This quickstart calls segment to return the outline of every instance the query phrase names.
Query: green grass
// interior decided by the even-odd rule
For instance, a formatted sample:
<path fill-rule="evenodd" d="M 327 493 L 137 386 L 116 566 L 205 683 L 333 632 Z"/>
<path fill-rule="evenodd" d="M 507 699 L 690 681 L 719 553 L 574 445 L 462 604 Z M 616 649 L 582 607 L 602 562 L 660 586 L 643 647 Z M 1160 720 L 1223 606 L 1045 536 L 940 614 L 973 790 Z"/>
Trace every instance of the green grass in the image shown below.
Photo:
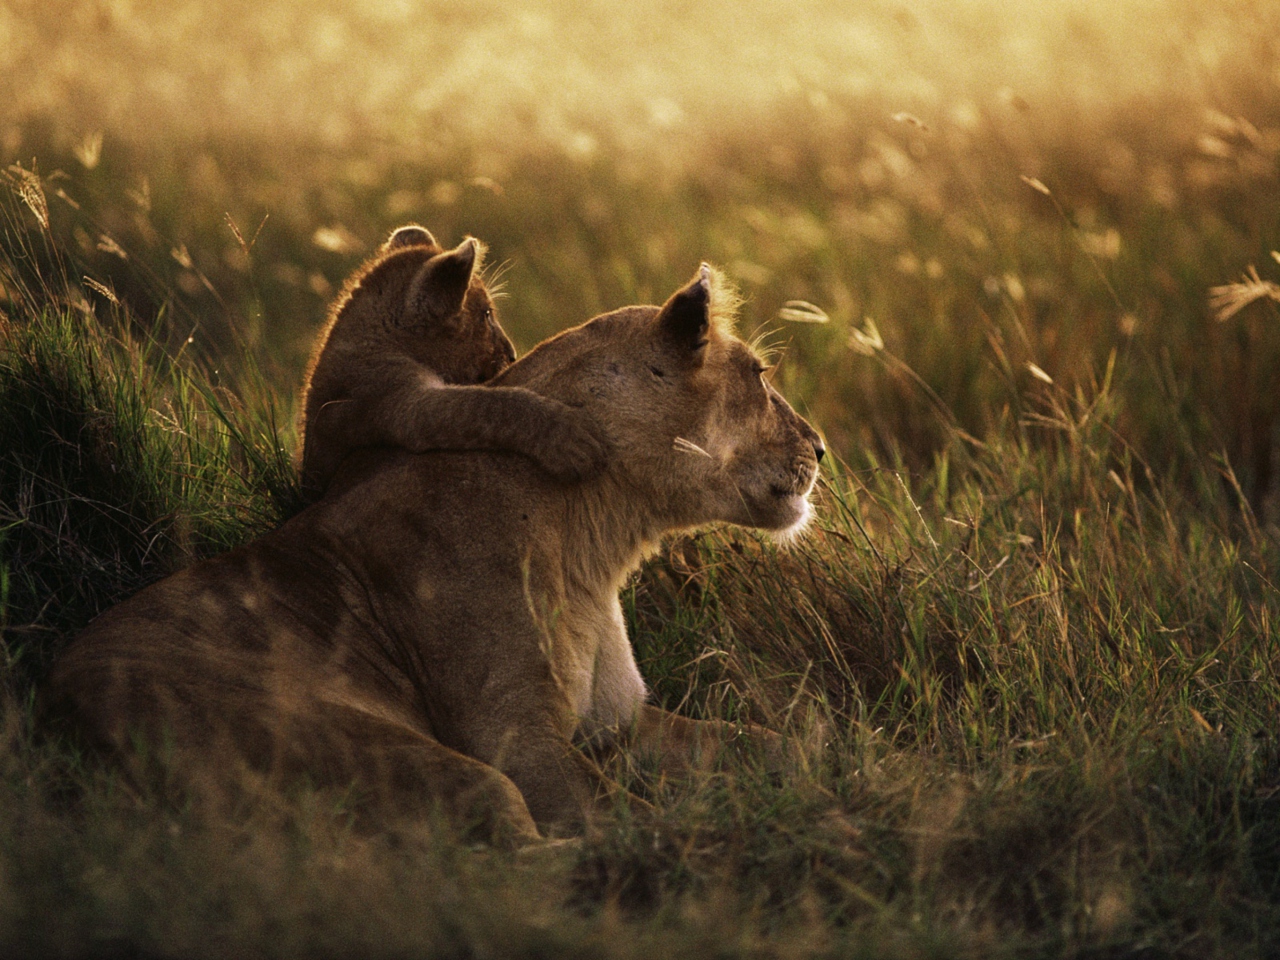
<path fill-rule="evenodd" d="M 959 66 L 921 67 L 868 93 L 849 92 L 820 36 L 803 87 L 717 122 L 731 96 L 679 85 L 695 136 L 635 138 L 622 107 L 599 116 L 554 99 L 545 62 L 529 59 L 531 88 L 596 139 L 589 156 L 531 112 L 514 136 L 489 89 L 438 115 L 435 139 L 375 111 L 365 143 L 297 129 L 263 133 L 252 118 L 192 133 L 189 119 L 166 114 L 108 121 L 101 156 L 85 162 L 84 121 L 43 113 L 35 96 L 1 133 L 4 159 L 35 170 L 49 216 L 33 193 L 0 204 L 0 689 L 0 954 L 133 956 L 1264 957 L 1280 945 L 1280 545 L 1275 468 L 1280 312 L 1266 296 L 1224 322 L 1213 318 L 1208 292 L 1256 265 L 1263 279 L 1280 279 L 1280 61 L 1270 6 L 1239 2 L 1220 16 L 1169 0 L 1172 24 L 1199 37 L 1194 71 L 1164 49 L 1126 51 L 1134 25 L 1099 39 L 1061 10 L 1068 39 L 1098 46 L 1097 63 L 1166 64 L 1158 90 L 1118 75 L 1111 99 L 1027 82 L 1014 94 L 965 81 L 970 113 L 910 91 L 916 73 L 954 81 Z M 616 777 L 657 806 L 652 822 L 620 812 L 578 846 L 516 857 L 462 846 L 444 823 L 385 837 L 353 834 L 342 811 L 305 798 L 217 819 L 133 787 L 33 727 L 33 696 L 60 645 L 99 610 L 188 562 L 253 537 L 294 511 L 292 397 L 328 298 L 346 273 L 394 226 L 415 218 L 449 241 L 474 232 L 509 266 L 502 318 L 521 346 L 614 305 L 662 299 L 707 258 L 739 278 L 749 296 L 741 327 L 776 348 L 775 383 L 826 433 L 832 452 L 813 530 L 785 550 L 740 529 L 673 538 L 623 595 L 642 669 L 659 702 L 692 716 L 754 719 L 789 734 L 805 759 L 797 777 L 775 783 L 740 756 L 697 783 L 669 784 L 619 762 Z M 439 29 L 513 38 L 495 11 L 458 24 L 431 13 Z M 831 317 L 822 326 L 779 322 L 779 307 L 808 299 Z M 875 29 L 915 37 L 907 15 L 875 7 Z M 619 73 L 620 98 L 649 96 L 637 73 Z M 960 30 L 986 70 L 1000 54 Z M 946 10 L 922 5 L 926 33 Z M 1204 59 L 1224 37 L 1237 55 Z M 892 119 L 905 106 L 925 124 Z"/>
<path fill-rule="evenodd" d="M 50 639 L 76 630 L 106 606 L 198 557 L 218 552 L 274 525 L 297 501 L 291 458 L 276 433 L 269 394 L 261 394 L 262 408 L 250 412 L 179 360 L 171 361 L 154 341 L 130 334 L 127 316 L 108 298 L 102 318 L 67 285 L 67 265 L 59 260 L 53 279 L 17 268 L 35 261 L 35 245 L 48 238 L 24 233 L 15 206 L 7 205 L 10 248 L 6 281 L 10 298 L 0 368 L 0 569 L 4 604 L 0 612 L 10 664 L 37 680 L 59 645 Z"/>

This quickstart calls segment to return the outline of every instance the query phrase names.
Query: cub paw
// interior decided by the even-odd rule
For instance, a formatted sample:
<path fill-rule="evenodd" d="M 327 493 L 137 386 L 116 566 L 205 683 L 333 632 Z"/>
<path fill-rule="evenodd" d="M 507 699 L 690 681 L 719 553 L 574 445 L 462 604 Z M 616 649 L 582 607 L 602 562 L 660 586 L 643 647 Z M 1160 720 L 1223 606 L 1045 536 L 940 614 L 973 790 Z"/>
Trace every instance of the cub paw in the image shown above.
<path fill-rule="evenodd" d="M 568 482 L 580 480 L 603 468 L 608 456 L 609 446 L 592 415 L 563 405 L 555 417 L 551 418 L 536 438 L 535 449 L 528 451 L 542 469 L 559 480 Z"/>

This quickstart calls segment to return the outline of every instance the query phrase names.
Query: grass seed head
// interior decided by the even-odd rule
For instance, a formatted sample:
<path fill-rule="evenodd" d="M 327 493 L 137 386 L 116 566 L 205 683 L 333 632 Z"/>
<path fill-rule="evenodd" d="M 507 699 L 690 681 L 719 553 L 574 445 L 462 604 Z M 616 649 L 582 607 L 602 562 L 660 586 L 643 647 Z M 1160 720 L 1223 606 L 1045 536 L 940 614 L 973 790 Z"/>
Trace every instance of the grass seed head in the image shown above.
<path fill-rule="evenodd" d="M 49 230 L 49 211 L 41 180 L 37 173 L 27 170 L 16 163 L 8 167 L 8 178 L 13 189 L 17 195 L 36 217 L 42 229 Z"/>
<path fill-rule="evenodd" d="M 1251 265 L 1242 280 L 1236 283 L 1214 286 L 1209 289 L 1209 305 L 1215 319 L 1222 323 L 1229 320 L 1246 307 L 1259 300 L 1268 299 L 1280 303 L 1280 285 L 1262 279 L 1255 267 Z"/>

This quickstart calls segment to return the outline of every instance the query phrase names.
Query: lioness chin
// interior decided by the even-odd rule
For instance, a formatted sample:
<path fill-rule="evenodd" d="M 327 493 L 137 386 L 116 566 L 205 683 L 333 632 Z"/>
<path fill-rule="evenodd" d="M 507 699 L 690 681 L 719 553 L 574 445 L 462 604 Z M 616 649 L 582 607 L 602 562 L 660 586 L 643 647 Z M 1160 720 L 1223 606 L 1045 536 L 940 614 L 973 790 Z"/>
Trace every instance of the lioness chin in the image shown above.
<path fill-rule="evenodd" d="M 434 809 L 477 827 L 499 842 L 528 842 L 545 832 L 576 833 L 609 792 L 573 742 L 602 733 L 654 757 L 663 770 L 685 770 L 723 728 L 678 717 L 651 706 L 627 637 L 617 592 L 664 533 L 723 521 L 784 533 L 805 523 L 823 445 L 815 432 L 762 377 L 763 363 L 713 309 L 713 277 L 706 266 L 661 308 L 629 307 L 606 314 L 546 341 L 495 379 L 585 410 L 600 423 L 615 452 L 603 470 L 574 487 L 559 483 L 521 456 L 492 452 L 358 451 L 346 461 L 324 498 L 261 540 L 178 573 L 103 614 L 77 637 L 55 668 L 49 696 L 90 740 L 130 755 L 138 743 L 163 743 L 172 764 L 193 782 L 217 783 L 247 773 L 281 784 L 303 777 L 314 786 L 356 786 L 365 816 L 377 821 L 426 818 Z"/>

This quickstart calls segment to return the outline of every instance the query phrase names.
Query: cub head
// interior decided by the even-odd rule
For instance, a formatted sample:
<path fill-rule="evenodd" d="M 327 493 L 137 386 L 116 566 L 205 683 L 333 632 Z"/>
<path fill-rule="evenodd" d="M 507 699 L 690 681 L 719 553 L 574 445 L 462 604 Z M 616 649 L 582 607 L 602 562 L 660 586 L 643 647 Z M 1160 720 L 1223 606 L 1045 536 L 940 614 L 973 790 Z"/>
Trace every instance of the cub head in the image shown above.
<path fill-rule="evenodd" d="M 490 379 L 515 359 L 514 347 L 497 320 L 493 300 L 479 273 L 485 247 L 470 236 L 452 250 L 444 250 L 424 227 L 409 225 L 395 230 L 374 259 L 352 278 L 337 305 L 333 332 L 338 335 L 342 326 L 350 328 L 345 334 L 360 338 L 389 339 L 396 348 L 427 366 L 448 383 L 473 384 Z"/>
<path fill-rule="evenodd" d="M 811 515 L 809 498 L 825 448 L 818 434 L 766 380 L 767 364 L 731 330 L 732 293 L 705 263 L 691 281 L 660 307 L 629 307 L 600 316 L 541 345 L 498 378 L 503 385 L 520 385 L 592 412 L 616 451 L 606 473 L 627 489 L 639 491 L 664 528 L 689 527 L 722 520 L 785 534 L 801 530 Z"/>

